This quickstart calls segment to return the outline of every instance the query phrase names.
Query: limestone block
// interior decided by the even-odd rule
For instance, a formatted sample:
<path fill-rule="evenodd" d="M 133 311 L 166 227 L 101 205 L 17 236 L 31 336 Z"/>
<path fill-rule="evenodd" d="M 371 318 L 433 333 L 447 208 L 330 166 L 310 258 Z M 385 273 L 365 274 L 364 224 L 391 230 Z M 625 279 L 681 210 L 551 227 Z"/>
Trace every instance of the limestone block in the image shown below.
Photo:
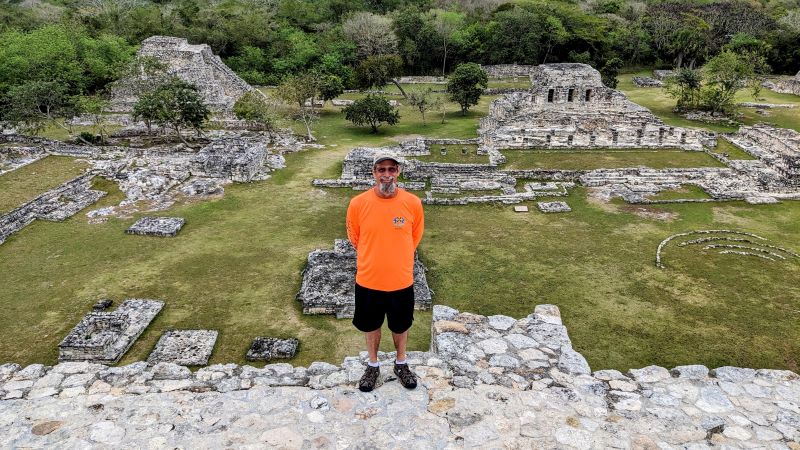
<path fill-rule="evenodd" d="M 179 365 L 203 365 L 207 364 L 213 350 L 218 334 L 217 330 L 168 330 L 160 338 L 147 360 L 149 364 L 157 364 L 163 362 L 173 363 Z"/>

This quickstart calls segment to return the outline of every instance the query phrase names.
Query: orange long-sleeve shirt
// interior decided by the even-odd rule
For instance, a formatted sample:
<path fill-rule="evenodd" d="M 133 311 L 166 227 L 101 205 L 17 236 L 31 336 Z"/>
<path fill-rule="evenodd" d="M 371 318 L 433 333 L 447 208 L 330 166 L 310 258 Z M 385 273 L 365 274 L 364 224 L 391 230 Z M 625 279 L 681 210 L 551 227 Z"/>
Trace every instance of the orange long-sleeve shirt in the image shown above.
<path fill-rule="evenodd" d="M 395 197 L 388 199 L 381 198 L 371 189 L 353 198 L 350 202 L 347 212 L 346 221 L 348 238 L 357 251 L 357 267 L 356 282 L 361 286 L 371 289 L 385 291 L 392 291 L 406 288 L 413 284 L 414 253 L 422 237 L 424 229 L 424 216 L 421 200 L 416 196 L 398 188 L 398 192 Z"/>

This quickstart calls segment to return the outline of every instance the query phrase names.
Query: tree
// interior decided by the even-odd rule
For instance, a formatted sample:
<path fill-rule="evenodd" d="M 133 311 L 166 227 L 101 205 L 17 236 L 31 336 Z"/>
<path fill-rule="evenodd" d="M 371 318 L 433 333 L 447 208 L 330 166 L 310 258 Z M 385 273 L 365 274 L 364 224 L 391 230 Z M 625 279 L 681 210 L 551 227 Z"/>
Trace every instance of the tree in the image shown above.
<path fill-rule="evenodd" d="M 555 45 L 563 44 L 569 38 L 569 34 L 560 19 L 554 16 L 549 16 L 545 19 L 544 26 L 544 33 L 546 37 L 546 42 L 545 46 L 546 50 L 545 54 L 542 60 L 542 64 L 546 63 L 549 55 Z"/>
<path fill-rule="evenodd" d="M 312 123 L 317 120 L 318 115 L 315 109 L 315 100 L 318 98 L 320 90 L 320 78 L 319 74 L 312 72 L 307 72 L 303 74 L 287 78 L 278 86 L 277 93 L 278 97 L 287 103 L 298 108 L 298 112 L 296 116 L 304 125 L 307 131 L 307 140 L 314 141 L 315 139 L 312 133 Z"/>
<path fill-rule="evenodd" d="M 107 132 L 105 126 L 107 121 L 105 117 L 105 113 L 110 103 L 107 99 L 99 95 L 95 95 L 91 96 L 83 96 L 78 98 L 76 104 L 76 111 L 80 114 L 84 114 L 88 115 L 99 132 L 101 141 L 105 140 L 105 136 Z"/>
<path fill-rule="evenodd" d="M 256 90 L 252 90 L 241 96 L 234 104 L 233 109 L 234 114 L 238 119 L 246 121 L 266 131 L 271 135 L 277 127 L 278 115 L 274 104 L 269 101 L 264 94 Z"/>
<path fill-rule="evenodd" d="M 349 16 L 342 24 L 342 30 L 347 37 L 355 43 L 357 50 L 357 54 L 359 58 L 366 58 L 372 56 L 377 56 L 397 53 L 398 40 L 393 28 L 392 20 L 388 17 L 370 13 L 372 12 L 359 11 Z"/>
<path fill-rule="evenodd" d="M 607 61 L 601 69 L 600 68 L 601 77 L 603 84 L 611 88 L 616 88 L 618 82 L 617 78 L 619 71 L 622 67 L 623 63 L 619 58 L 612 58 Z"/>
<path fill-rule="evenodd" d="M 463 26 L 464 15 L 454 12 L 446 11 L 439 9 L 434 9 L 429 12 L 433 26 L 442 42 L 442 49 L 443 53 L 442 60 L 442 77 L 445 76 L 446 65 L 448 45 L 452 38 L 453 33 Z"/>
<path fill-rule="evenodd" d="M 412 106 L 416 107 L 419 111 L 422 117 L 423 123 L 425 123 L 425 113 L 436 108 L 436 104 L 439 99 L 433 96 L 431 87 L 423 90 L 421 89 L 414 90 L 409 92 L 406 101 Z"/>
<path fill-rule="evenodd" d="M 729 112 L 733 107 L 733 100 L 736 93 L 754 73 L 754 65 L 752 61 L 729 50 L 725 50 L 713 58 L 702 68 L 706 79 L 706 85 L 701 92 L 704 105 L 713 113 L 722 112 Z"/>
<path fill-rule="evenodd" d="M 340 77 L 333 75 L 320 75 L 319 90 L 320 98 L 324 101 L 329 101 L 334 99 L 341 95 L 344 91 L 344 86 Z"/>
<path fill-rule="evenodd" d="M 377 133 L 379 126 L 384 122 L 389 125 L 395 125 L 399 120 L 399 112 L 384 97 L 369 94 L 365 97 L 356 101 L 350 105 L 346 106 L 343 110 L 346 119 L 350 121 L 357 126 L 369 125 L 373 133 Z"/>
<path fill-rule="evenodd" d="M 181 129 L 188 127 L 199 133 L 203 123 L 207 120 L 211 113 L 205 104 L 196 86 L 177 78 L 173 78 L 167 83 L 159 86 L 141 96 L 133 108 L 133 117 L 137 120 L 141 119 L 147 123 L 149 128 L 152 122 L 164 128 L 171 127 L 183 142 L 187 143 L 181 133 Z"/>
<path fill-rule="evenodd" d="M 397 86 L 403 96 L 407 97 L 404 90 L 396 79 L 402 72 L 402 59 L 397 55 L 370 56 L 359 63 L 355 71 L 357 86 L 361 89 L 369 89 L 375 87 L 381 87 L 391 82 Z"/>
<path fill-rule="evenodd" d="M 676 98 L 677 102 L 676 108 L 680 111 L 685 111 L 697 108 L 699 100 L 699 95 L 703 80 L 702 74 L 699 70 L 684 68 L 676 71 L 675 75 L 668 77 L 665 81 L 664 89 L 669 96 Z"/>
<path fill-rule="evenodd" d="M 66 85 L 53 81 L 30 81 L 11 87 L 8 91 L 8 105 L 3 114 L 4 119 L 27 132 L 36 135 L 44 128 L 47 121 L 52 121 L 56 116 L 65 115 L 72 105 L 66 94 Z"/>
<path fill-rule="evenodd" d="M 457 66 L 449 78 L 447 84 L 447 91 L 450 95 L 451 100 L 459 104 L 461 108 L 462 115 L 466 115 L 467 110 L 470 106 L 478 104 L 479 99 L 483 91 L 488 85 L 488 78 L 485 72 L 483 72 L 478 64 L 474 63 L 465 63 Z"/>

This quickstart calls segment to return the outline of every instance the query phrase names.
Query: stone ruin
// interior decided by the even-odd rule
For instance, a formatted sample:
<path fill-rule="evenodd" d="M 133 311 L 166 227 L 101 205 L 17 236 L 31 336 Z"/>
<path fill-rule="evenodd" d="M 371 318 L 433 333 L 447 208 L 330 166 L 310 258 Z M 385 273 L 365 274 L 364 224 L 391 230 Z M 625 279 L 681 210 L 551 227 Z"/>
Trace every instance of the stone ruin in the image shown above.
<path fill-rule="evenodd" d="M 753 233 L 734 230 L 719 229 L 715 230 L 694 230 L 671 235 L 661 241 L 657 248 L 655 262 L 657 268 L 664 269 L 663 254 L 664 250 L 671 241 L 677 239 L 689 239 L 676 244 L 680 247 L 703 245 L 702 250 L 713 250 L 720 254 L 730 254 L 744 256 L 756 257 L 770 261 L 800 260 L 800 254 L 783 247 L 767 244 L 767 239 Z"/>
<path fill-rule="evenodd" d="M 152 57 L 166 66 L 167 73 L 197 86 L 207 105 L 214 111 L 229 115 L 237 99 L 253 88 L 226 66 L 218 56 L 214 55 L 210 47 L 206 44 L 192 45 L 182 38 L 162 36 L 152 36 L 143 41 L 137 55 L 141 57 Z M 141 94 L 137 87 L 143 85 L 142 80 L 121 80 L 112 91 L 111 110 L 117 112 L 130 112 Z"/>
<path fill-rule="evenodd" d="M 280 168 L 285 167 L 285 160 L 281 154 L 272 154 L 268 151 L 264 142 L 250 141 L 238 138 L 233 138 L 214 141 L 200 150 L 192 159 L 192 165 L 191 170 L 193 175 L 214 178 L 230 179 L 235 182 L 248 182 L 267 178 L 267 173 L 273 168 Z"/>
<path fill-rule="evenodd" d="M 354 311 L 354 287 L 356 271 L 356 251 L 347 239 L 335 239 L 334 250 L 315 250 L 309 253 L 306 267 L 303 273 L 303 280 L 297 298 L 302 304 L 304 314 L 335 314 L 337 318 L 352 318 Z M 414 278 L 415 309 L 422 310 L 430 309 L 432 302 L 432 292 L 428 286 L 425 274 L 427 270 L 415 254 Z"/>
<path fill-rule="evenodd" d="M 551 202 L 537 202 L 537 206 L 540 211 L 544 213 L 552 213 L 571 212 L 571 209 L 566 202 L 558 201 Z"/>
<path fill-rule="evenodd" d="M 147 359 L 147 364 L 154 365 L 161 363 L 170 363 L 189 366 L 206 365 L 212 353 L 218 334 L 217 330 L 166 330 Z"/>
<path fill-rule="evenodd" d="M 126 198 L 118 205 L 87 212 L 91 223 L 105 222 L 110 216 L 130 218 L 132 214 L 143 209 L 154 211 L 167 209 L 181 196 L 206 198 L 223 194 L 225 184 L 269 179 L 271 172 L 285 167 L 284 153 L 297 151 L 307 147 L 320 147 L 315 144 L 303 144 L 290 134 L 212 130 L 203 139 L 208 143 L 198 151 L 183 144 L 138 146 L 106 146 L 76 145 L 48 139 L 14 134 L 0 134 L 0 155 L 12 155 L 13 163 L 6 166 L 14 169 L 28 162 L 50 155 L 65 156 L 86 160 L 90 166 L 89 173 L 68 182 L 0 217 L 0 244 L 10 235 L 37 218 L 47 220 L 62 220 L 94 202 L 106 193 L 89 189 L 91 177 L 99 176 L 117 183 Z"/>
<path fill-rule="evenodd" d="M 800 95 L 800 71 L 793 77 L 776 77 L 773 79 L 767 80 L 762 83 L 763 86 L 776 92 L 788 94 Z"/>
<path fill-rule="evenodd" d="M 534 70 L 536 66 L 532 65 L 504 64 L 498 65 L 481 65 L 481 69 L 486 73 L 488 78 L 501 79 L 506 78 L 529 77 Z"/>
<path fill-rule="evenodd" d="M 142 217 L 126 230 L 126 234 L 132 234 L 146 236 L 173 237 L 177 235 L 178 231 L 182 228 L 185 222 L 184 218 L 174 217 Z"/>
<path fill-rule="evenodd" d="M 664 85 L 663 81 L 656 79 L 647 77 L 633 76 L 632 79 L 632 83 L 638 87 L 643 87 L 647 88 L 654 87 L 663 87 Z"/>
<path fill-rule="evenodd" d="M 260 360 L 269 361 L 272 359 L 286 359 L 293 358 L 297 351 L 299 344 L 299 340 L 294 338 L 284 339 L 268 337 L 257 337 L 252 343 L 245 357 L 248 361 L 255 361 Z"/>
<path fill-rule="evenodd" d="M 0 245 L 11 235 L 38 219 L 41 220 L 61 222 L 75 214 L 82 209 L 94 203 L 107 194 L 102 191 L 92 190 L 91 186 L 95 173 L 87 173 L 68 181 L 53 189 L 42 194 L 7 213 L 0 216 Z"/>
<path fill-rule="evenodd" d="M 760 448 L 792 450 L 800 443 L 800 377 L 792 371 L 724 366 L 711 369 L 699 364 L 667 368 L 654 365 L 628 370 L 592 370 L 584 357 L 574 348 L 557 305 L 538 305 L 528 317 L 482 316 L 436 304 L 432 311 L 430 351 L 409 351 L 406 357 L 419 378 L 419 387 L 411 392 L 402 388 L 391 371 L 395 353 L 378 352 L 381 371 L 376 392 L 362 395 L 355 387 L 366 365 L 367 354 L 346 357 L 340 365 L 316 361 L 306 367 L 280 363 L 259 367 L 218 363 L 195 371 L 169 362 L 150 366 L 142 361 L 120 367 L 70 362 L 53 366 L 0 364 L 0 402 L 5 412 L 0 444 L 10 448 L 105 446 L 126 447 L 213 447 L 224 441 L 248 446 L 329 447 L 337 443 L 356 448 L 686 448 Z M 176 418 L 203 418 L 177 422 Z"/>
<path fill-rule="evenodd" d="M 484 146 L 500 149 L 515 148 L 676 148 L 702 151 L 704 146 L 714 147 L 715 133 L 668 126 L 647 109 L 628 100 L 623 93 L 604 86 L 598 71 L 585 64 L 564 63 L 535 66 L 531 75 L 532 86 L 530 91 L 512 93 L 491 103 L 489 114 L 480 121 L 479 132 Z"/>
<path fill-rule="evenodd" d="M 653 78 L 659 81 L 664 81 L 668 78 L 673 76 L 676 72 L 673 70 L 653 70 Z"/>
<path fill-rule="evenodd" d="M 11 146 L 0 145 L 0 175 L 32 163 L 41 159 L 49 154 L 39 147 L 35 147 L 11 145 Z"/>
<path fill-rule="evenodd" d="M 594 195 L 604 199 L 619 197 L 630 203 L 666 203 L 744 200 L 752 204 L 774 203 L 780 199 L 800 199 L 798 180 L 800 173 L 800 132 L 761 125 L 741 128 L 740 132 L 723 137 L 757 158 L 753 160 L 738 160 L 713 152 L 717 139 L 714 133 L 667 126 L 646 109 L 629 101 L 622 93 L 601 85 L 599 72 L 583 64 L 549 64 L 535 67 L 532 74 L 533 88 L 528 92 L 510 94 L 493 102 L 488 116 L 482 119 L 477 140 L 449 140 L 448 144 L 478 144 L 477 154 L 487 155 L 488 162 L 463 164 L 424 161 L 416 157 L 431 155 L 431 148 L 443 141 L 420 138 L 382 149 L 356 148 L 346 155 L 340 179 L 314 180 L 313 185 L 323 187 L 349 187 L 360 190 L 371 188 L 374 183 L 371 171 L 373 157 L 378 153 L 390 152 L 404 161 L 400 185 L 409 190 L 426 190 L 422 201 L 427 204 L 452 205 L 492 202 L 514 204 L 542 197 L 565 196 L 575 183 L 592 188 Z M 626 148 L 681 149 L 689 151 L 703 151 L 727 167 L 709 167 L 653 169 L 642 167 L 586 170 L 534 169 L 504 169 L 505 158 L 500 149 L 559 149 Z M 697 186 L 710 197 L 661 200 L 651 198 L 662 191 L 681 189 L 686 186 Z"/>
<path fill-rule="evenodd" d="M 729 141 L 756 158 L 764 167 L 760 167 L 760 172 L 757 176 L 766 187 L 775 189 L 800 187 L 800 134 L 796 130 L 776 128 L 765 125 L 755 125 L 753 126 L 743 126 L 733 135 L 728 137 Z"/>
<path fill-rule="evenodd" d="M 110 312 L 100 311 L 93 311 L 87 314 L 59 344 L 59 361 L 85 361 L 104 364 L 115 364 L 123 356 L 163 307 L 164 302 L 159 300 L 137 299 L 127 299 L 115 310 Z"/>

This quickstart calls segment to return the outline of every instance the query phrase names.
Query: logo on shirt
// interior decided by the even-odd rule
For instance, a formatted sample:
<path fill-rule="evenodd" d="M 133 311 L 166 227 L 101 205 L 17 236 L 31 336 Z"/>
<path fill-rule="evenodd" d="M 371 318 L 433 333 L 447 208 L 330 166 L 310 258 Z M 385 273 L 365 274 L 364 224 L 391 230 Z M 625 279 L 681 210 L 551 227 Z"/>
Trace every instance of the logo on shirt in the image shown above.
<path fill-rule="evenodd" d="M 392 219 L 393 225 L 396 228 L 402 228 L 405 224 L 406 220 L 403 216 L 397 216 Z"/>

